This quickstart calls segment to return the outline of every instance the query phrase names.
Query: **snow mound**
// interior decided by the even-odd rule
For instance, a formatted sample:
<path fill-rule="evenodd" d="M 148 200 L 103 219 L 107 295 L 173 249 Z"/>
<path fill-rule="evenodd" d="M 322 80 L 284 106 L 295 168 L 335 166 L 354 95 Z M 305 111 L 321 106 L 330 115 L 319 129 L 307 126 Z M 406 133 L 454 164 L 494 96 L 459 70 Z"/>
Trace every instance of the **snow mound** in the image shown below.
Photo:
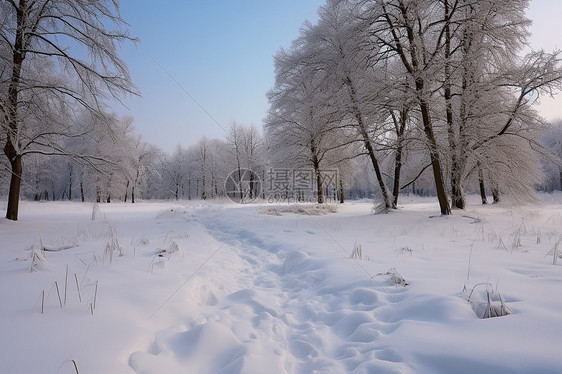
<path fill-rule="evenodd" d="M 138 373 L 149 374 L 156 374 L 163 373 L 172 374 L 195 373 L 206 374 L 239 372 L 242 366 L 246 349 L 229 328 L 222 324 L 214 322 L 209 322 L 185 331 L 169 330 L 158 334 L 150 353 L 146 352 L 137 352 L 132 354 L 129 359 L 129 366 Z"/>

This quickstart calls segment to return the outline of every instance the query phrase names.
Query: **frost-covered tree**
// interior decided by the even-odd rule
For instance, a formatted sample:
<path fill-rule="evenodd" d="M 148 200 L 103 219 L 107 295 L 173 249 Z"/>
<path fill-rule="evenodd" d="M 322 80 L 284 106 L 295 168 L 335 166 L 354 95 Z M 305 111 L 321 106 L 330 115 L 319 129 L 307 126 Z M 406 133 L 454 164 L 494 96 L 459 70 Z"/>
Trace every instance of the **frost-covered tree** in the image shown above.
<path fill-rule="evenodd" d="M 125 203 L 127 200 L 128 193 L 130 188 L 131 203 L 135 203 L 136 196 L 146 188 L 146 184 L 150 173 L 156 170 L 156 164 L 160 151 L 156 146 L 146 142 L 139 136 L 134 136 L 129 141 L 129 146 L 130 146 L 128 154 L 129 170 L 126 186 Z"/>
<path fill-rule="evenodd" d="M 435 12 L 440 6 L 440 0 L 423 1 L 419 0 L 379 0 L 375 1 L 359 0 L 355 3 L 356 16 L 365 21 L 364 25 L 369 29 L 373 43 L 372 47 L 376 52 L 380 59 L 387 58 L 400 62 L 409 81 L 409 85 L 414 95 L 421 119 L 420 123 L 424 131 L 432 168 L 439 205 L 442 214 L 447 215 L 451 213 L 445 181 L 444 169 L 432 111 L 435 90 L 438 84 L 436 80 L 441 66 L 437 61 L 441 56 L 443 44 L 442 35 L 444 24 L 440 18 Z"/>
<path fill-rule="evenodd" d="M 117 0 L 7 0 L 0 3 L 0 52 L 2 56 L 0 91 L 0 124 L 4 139 L 4 152 L 11 166 L 11 177 L 7 213 L 7 219 L 17 220 L 22 171 L 22 155 L 31 153 L 35 145 L 42 149 L 50 147 L 53 154 L 64 154 L 56 140 L 72 133 L 79 125 L 70 119 L 64 120 L 59 116 L 67 108 L 77 105 L 95 114 L 102 113 L 104 98 L 117 97 L 124 93 L 136 93 L 135 89 L 130 80 L 127 67 L 117 54 L 117 43 L 133 40 L 127 32 L 127 24 L 120 18 Z"/>
<path fill-rule="evenodd" d="M 551 191 L 557 189 L 562 191 L 562 120 L 556 120 L 543 135 L 543 143 L 545 147 L 551 153 L 543 155 L 543 167 L 545 174 L 545 184 L 544 186 L 546 190 Z"/>
<path fill-rule="evenodd" d="M 532 163 L 521 162 L 519 158 L 537 159 L 526 155 L 537 150 L 539 145 L 535 140 L 543 126 L 541 119 L 532 108 L 532 95 L 549 94 L 560 89 L 561 73 L 559 53 L 533 52 L 521 58 L 520 54 L 527 41 L 529 21 L 524 14 L 529 0 L 485 0 L 481 1 L 463 0 L 341 0 L 336 2 L 346 4 L 369 33 L 372 67 L 381 70 L 392 64 L 399 64 L 405 78 L 405 97 L 414 98 L 417 109 L 409 111 L 423 130 L 434 177 L 436 190 L 442 214 L 450 214 L 447 186 L 448 181 L 453 207 L 465 208 L 464 189 L 477 170 L 491 166 L 484 164 L 494 159 L 510 162 L 520 170 L 527 187 L 520 183 L 511 184 L 522 188 L 510 188 L 510 193 L 523 195 L 535 181 L 523 177 L 537 176 L 534 170 L 522 169 L 523 164 L 532 169 Z M 503 173 L 488 173 L 498 178 Z M 522 150 L 517 154 L 511 154 L 518 149 Z M 494 185 L 506 184 L 507 180 Z"/>
<path fill-rule="evenodd" d="M 526 28 L 531 22 L 524 14 L 529 1 L 523 0 L 510 1 L 500 0 L 489 0 L 476 2 L 465 0 L 443 0 L 443 18 L 446 23 L 444 36 L 443 71 L 442 75 L 450 159 L 450 174 L 452 205 L 457 208 L 464 208 L 465 204 L 463 190 L 474 169 L 479 169 L 484 157 L 488 160 L 498 153 L 497 158 L 509 161 L 519 169 L 523 180 L 527 176 L 536 175 L 535 170 L 523 170 L 519 161 L 520 155 L 537 149 L 538 145 L 535 140 L 544 126 L 537 113 L 529 109 L 533 103 L 532 96 L 547 94 L 560 87 L 560 60 L 557 53 L 533 52 L 521 58 L 520 54 L 529 34 Z M 516 154 L 508 154 L 516 149 L 508 144 L 518 144 L 526 147 Z M 530 188 L 538 181 L 527 180 Z M 522 136 L 527 142 L 518 142 Z M 516 190 L 512 188 L 511 193 L 516 194 Z M 503 137 L 502 141 L 497 141 L 498 137 Z M 533 169 L 539 165 L 529 165 Z"/>
<path fill-rule="evenodd" d="M 334 106 L 340 109 L 341 127 L 352 129 L 357 139 L 364 146 L 364 151 L 371 162 L 382 195 L 385 208 L 396 208 L 396 204 L 388 191 L 378 155 L 377 138 L 384 137 L 387 130 L 385 117 L 382 113 L 384 98 L 389 93 L 381 89 L 384 74 L 381 74 L 382 69 L 373 69 L 371 64 L 374 57 L 371 50 L 365 48 L 369 40 L 369 34 L 362 29 L 360 20 L 353 15 L 345 2 L 330 0 L 327 4 L 319 9 L 319 20 L 317 25 L 303 28 L 301 39 L 306 43 L 311 50 L 310 54 L 315 62 L 315 68 L 325 70 L 329 78 L 325 81 L 329 83 L 327 88 L 331 93 Z"/>
<path fill-rule="evenodd" d="M 265 146 L 264 141 L 255 127 L 251 126 L 247 128 L 233 122 L 227 135 L 226 140 L 225 156 L 221 163 L 227 167 L 226 174 L 235 173 L 238 181 L 242 180 L 243 169 L 251 170 L 254 173 L 249 173 L 249 198 L 252 199 L 256 198 L 259 191 L 257 191 L 258 181 L 253 179 L 258 175 L 263 175 L 265 164 Z"/>
<path fill-rule="evenodd" d="M 215 139 L 202 138 L 194 147 L 195 151 L 195 158 L 194 163 L 195 167 L 195 171 L 194 175 L 196 183 L 196 196 L 204 200 L 218 197 L 220 195 L 224 195 L 224 185 L 226 176 L 231 170 L 227 171 L 221 164 L 221 159 L 225 159 L 220 153 L 226 148 L 223 141 Z"/>
<path fill-rule="evenodd" d="M 275 55 L 275 66 L 276 78 L 274 88 L 268 92 L 270 107 L 265 126 L 271 152 L 278 165 L 289 168 L 313 167 L 318 203 L 324 202 L 321 168 L 326 155 L 333 145 L 332 140 L 336 131 L 332 118 L 335 112 L 328 103 L 329 96 L 323 88 L 327 76 L 325 71 L 314 69 L 314 65 L 305 57 L 308 51 L 296 42 L 291 50 L 282 49 Z"/>
<path fill-rule="evenodd" d="M 169 156 L 165 157 L 161 160 L 162 164 L 161 167 L 162 171 L 161 173 L 163 180 L 164 189 L 172 195 L 170 196 L 161 196 L 164 198 L 172 197 L 176 200 L 183 198 L 186 179 L 188 175 L 187 170 L 189 165 L 187 161 L 187 154 L 185 149 L 181 145 L 177 145 L 173 153 Z"/>

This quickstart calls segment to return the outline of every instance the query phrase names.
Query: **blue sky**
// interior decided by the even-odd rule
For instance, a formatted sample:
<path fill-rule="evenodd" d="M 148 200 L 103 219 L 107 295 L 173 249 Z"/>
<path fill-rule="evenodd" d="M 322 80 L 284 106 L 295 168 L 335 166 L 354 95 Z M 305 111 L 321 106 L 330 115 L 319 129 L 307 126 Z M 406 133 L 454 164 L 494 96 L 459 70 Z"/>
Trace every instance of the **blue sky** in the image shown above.
<path fill-rule="evenodd" d="M 321 0 L 170 0 L 165 2 L 150 0 L 121 0 L 121 15 L 131 26 L 131 34 L 142 40 L 138 47 L 124 46 L 121 55 L 129 66 L 133 80 L 141 90 L 142 98 L 135 98 L 124 101 L 129 109 L 115 106 L 117 113 L 134 117 L 137 130 L 146 140 L 171 153 L 176 144 L 191 145 L 204 136 L 222 138 L 233 120 L 245 125 L 253 124 L 260 127 L 268 106 L 265 94 L 274 85 L 273 56 L 280 47 L 286 47 L 298 36 L 300 27 L 305 19 L 316 21 L 316 9 L 325 2 Z M 562 12 L 562 0 L 532 0 L 529 14 L 534 20 L 532 44 L 536 48 L 543 47 L 548 50 L 562 46 L 562 35 L 558 17 Z M 558 103 L 544 100 L 541 109 L 547 118 L 562 117 L 562 109 Z"/>
<path fill-rule="evenodd" d="M 265 94 L 274 84 L 273 56 L 280 47 L 289 45 L 298 35 L 300 27 L 305 19 L 316 20 L 316 9 L 324 2 L 320 0 L 239 0 L 235 1 L 215 0 L 211 1 L 195 0 L 161 2 L 150 0 L 121 0 L 121 15 L 131 26 L 131 34 L 140 38 L 141 42 L 137 48 L 126 46 L 121 55 L 129 66 L 133 79 L 141 91 L 142 98 L 125 101 L 130 110 L 117 108 L 119 113 L 133 116 L 138 130 L 147 140 L 171 152 L 176 144 L 190 145 L 198 141 L 202 136 L 221 138 L 234 120 L 245 125 L 253 124 L 259 127 L 267 109 Z"/>

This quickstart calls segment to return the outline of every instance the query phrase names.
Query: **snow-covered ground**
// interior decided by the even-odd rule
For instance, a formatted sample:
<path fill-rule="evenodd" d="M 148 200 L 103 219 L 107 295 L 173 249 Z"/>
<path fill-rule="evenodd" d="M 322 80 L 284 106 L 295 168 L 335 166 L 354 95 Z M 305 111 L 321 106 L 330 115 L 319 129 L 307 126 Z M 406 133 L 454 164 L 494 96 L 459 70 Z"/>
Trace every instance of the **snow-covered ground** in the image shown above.
<path fill-rule="evenodd" d="M 404 198 L 399 211 L 373 216 L 370 202 L 351 202 L 323 212 L 312 206 L 297 209 L 284 206 L 162 202 L 154 203 L 98 205 L 71 203 L 22 203 L 19 223 L 0 219 L 0 373 L 298 373 L 562 373 L 562 258 L 553 266 L 555 248 L 562 252 L 562 196 L 557 195 L 537 206 L 517 207 L 473 205 L 448 217 L 434 217 L 439 207 L 431 200 Z M 486 308 L 489 294 L 495 309 L 502 309 L 499 294 L 512 314 L 497 318 L 478 319 Z"/>

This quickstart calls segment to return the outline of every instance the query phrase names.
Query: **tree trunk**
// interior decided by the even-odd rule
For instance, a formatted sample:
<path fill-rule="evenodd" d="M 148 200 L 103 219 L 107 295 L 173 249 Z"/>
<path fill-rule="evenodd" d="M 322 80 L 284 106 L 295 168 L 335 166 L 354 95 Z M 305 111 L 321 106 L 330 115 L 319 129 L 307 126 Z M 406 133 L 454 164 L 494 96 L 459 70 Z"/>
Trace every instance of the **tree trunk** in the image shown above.
<path fill-rule="evenodd" d="M 26 14 L 23 10 L 27 8 L 26 0 L 20 0 L 19 5 L 16 9 L 17 17 L 17 22 L 15 42 L 13 47 L 12 62 L 12 73 L 8 90 L 7 108 L 3 110 L 7 120 L 8 127 L 6 137 L 6 143 L 4 148 L 4 152 L 10 163 L 12 172 L 11 176 L 7 207 L 6 218 L 14 221 L 18 219 L 19 200 L 21 184 L 22 168 L 21 155 L 16 149 L 18 134 L 18 118 L 17 111 L 19 91 L 19 86 L 21 75 L 21 69 L 25 57 L 24 46 L 24 27 Z"/>
<path fill-rule="evenodd" d="M 200 152 L 202 157 L 201 158 L 201 199 L 205 201 L 207 197 L 206 192 L 206 143 L 203 143 Z"/>
<path fill-rule="evenodd" d="M 81 179 L 80 184 L 81 201 L 84 202 L 85 202 L 85 197 L 83 185 L 83 181 Z"/>
<path fill-rule="evenodd" d="M 478 165 L 478 174 L 480 193 L 481 197 L 481 201 L 483 205 L 487 204 L 487 199 L 484 181 L 484 178 L 482 168 L 481 169 L 479 162 Z"/>
<path fill-rule="evenodd" d="M 312 158 L 312 162 L 316 178 L 317 186 L 317 201 L 320 205 L 324 202 L 323 187 L 320 170 L 320 160 L 318 157 L 317 149 L 313 137 L 310 140 L 310 149 Z"/>
<path fill-rule="evenodd" d="M 449 20 L 450 20 L 449 7 L 449 2 L 444 0 L 445 22 L 444 28 L 445 32 L 444 59 L 445 57 L 444 68 L 445 79 L 444 86 L 444 94 L 446 113 L 446 118 L 448 129 L 448 135 L 449 147 L 451 155 L 451 175 L 450 179 L 451 185 L 451 204 L 453 208 L 464 209 L 466 204 L 461 184 L 461 177 L 462 173 L 459 160 L 459 143 L 457 136 L 456 125 L 454 119 L 452 105 L 451 70 L 451 36 Z"/>
<path fill-rule="evenodd" d="M 73 171 L 72 164 L 69 164 L 69 183 L 68 196 L 68 200 L 72 201 L 72 182 L 73 184 L 72 171 Z"/>
<path fill-rule="evenodd" d="M 314 167 L 316 176 L 317 186 L 317 202 L 320 204 L 324 203 L 323 187 L 322 182 L 321 176 L 318 163 L 315 163 Z"/>
<path fill-rule="evenodd" d="M 206 195 L 205 176 L 204 175 L 202 179 L 201 194 L 201 198 L 202 200 L 206 200 L 207 196 Z"/>
<path fill-rule="evenodd" d="M 342 178 L 340 178 L 339 181 L 339 201 L 342 205 L 344 202 L 344 187 Z"/>
<path fill-rule="evenodd" d="M 499 188 L 495 187 L 492 189 L 493 203 L 496 204 L 500 202 L 500 193 Z"/>
<path fill-rule="evenodd" d="M 126 189 L 124 198 L 124 202 L 126 203 L 128 198 L 128 194 L 129 190 L 130 180 L 127 180 L 126 187 Z"/>
<path fill-rule="evenodd" d="M 21 182 L 22 168 L 21 155 L 16 155 L 11 161 L 11 178 L 8 199 L 8 203 L 6 215 L 7 219 L 16 221 L 18 218 L 19 201 Z"/>
<path fill-rule="evenodd" d="M 499 187 L 495 180 L 492 179 L 491 183 L 492 185 L 492 191 L 493 203 L 495 204 L 499 203 L 501 199 L 500 196 L 501 192 Z"/>
<path fill-rule="evenodd" d="M 35 188 L 34 201 L 40 201 L 41 197 L 40 188 L 39 176 L 37 172 L 35 174 Z"/>
<path fill-rule="evenodd" d="M 459 209 L 465 209 L 466 205 L 466 201 L 461 184 L 460 167 L 458 160 L 456 156 L 452 156 L 451 175 L 451 193 L 452 207 Z"/>
<path fill-rule="evenodd" d="M 394 207 L 397 207 L 398 199 L 400 191 L 400 181 L 402 164 L 403 148 L 403 137 L 406 127 L 408 112 L 407 108 L 400 111 L 400 117 L 398 120 L 395 115 L 392 111 L 391 114 L 395 127 L 397 138 L 397 144 L 395 156 L 394 178 L 393 185 L 393 201 Z"/>
<path fill-rule="evenodd" d="M 441 215 L 450 215 L 451 211 L 448 200 L 442 170 L 436 139 L 433 130 L 430 113 L 429 104 L 420 96 L 419 102 L 425 134 L 429 142 L 429 148 L 432 167 L 434 176 L 435 186 L 440 207 Z M 416 87 L 419 95 L 421 96 L 424 86 L 422 79 L 416 79 Z"/>
<path fill-rule="evenodd" d="M 237 164 L 238 184 L 240 191 L 239 190 L 240 196 L 239 195 L 240 201 L 243 201 L 244 196 L 243 195 L 243 190 L 242 177 L 240 163 L 238 159 L 238 154 L 237 157 Z"/>
<path fill-rule="evenodd" d="M 354 117 L 357 122 L 357 128 L 362 138 L 365 147 L 367 151 L 375 172 L 380 189 L 382 194 L 386 209 L 396 209 L 396 205 L 391 200 L 388 194 L 381 170 L 369 137 L 366 126 L 363 120 L 363 118 L 359 109 L 356 91 L 351 79 L 347 76 L 345 81 L 348 87 Z"/>
<path fill-rule="evenodd" d="M 395 158 L 394 176 L 393 187 L 393 203 L 394 207 L 398 207 L 398 201 L 400 190 L 400 179 L 402 163 L 402 146 L 399 146 L 396 151 Z"/>
<path fill-rule="evenodd" d="M 133 184 L 131 191 L 131 203 L 134 204 L 135 202 L 135 187 Z"/>
<path fill-rule="evenodd" d="M 129 184 L 131 183 L 127 178 L 127 184 L 125 186 L 125 198 L 123 200 L 124 203 L 126 203 L 128 198 L 129 198 Z"/>
<path fill-rule="evenodd" d="M 396 209 L 396 207 L 391 201 L 387 191 L 379 164 L 374 153 L 374 150 L 369 139 L 367 134 L 367 140 L 364 136 L 364 144 L 367 150 L 376 175 L 383 198 L 385 205 L 386 209 Z"/>
<path fill-rule="evenodd" d="M 451 192 L 451 204 L 453 208 L 461 209 L 465 209 L 466 205 L 466 202 L 461 183 L 461 174 L 462 176 L 461 164 L 459 158 L 459 142 L 456 137 L 455 126 L 453 118 L 452 103 L 452 95 L 450 87 L 447 84 L 445 90 L 446 111 L 446 115 L 448 126 L 448 137 L 451 156 L 451 168 L 450 172 Z"/>
<path fill-rule="evenodd" d="M 251 170 L 248 172 L 250 173 L 249 190 L 249 198 L 251 201 L 255 199 L 253 198 L 257 198 L 255 191 L 254 191 L 256 187 L 255 184 L 254 172 Z"/>
<path fill-rule="evenodd" d="M 261 188 L 262 193 L 262 197 L 265 201 L 266 195 L 266 189 L 264 185 L 262 185 L 262 190 Z M 264 169 L 262 172 L 262 179 L 261 179 L 263 184 L 265 184 L 265 181 L 266 173 Z"/>
<path fill-rule="evenodd" d="M 424 79 L 420 74 L 425 68 L 419 64 L 424 60 L 417 54 L 420 53 L 420 48 L 416 48 L 418 42 L 415 37 L 413 26 L 418 19 L 413 21 L 409 20 L 406 5 L 400 2 L 399 10 L 404 18 L 407 37 L 410 46 L 409 51 L 411 62 L 408 59 L 407 53 L 399 39 L 394 23 L 390 16 L 386 11 L 386 4 L 382 2 L 386 20 L 391 28 L 391 33 L 396 45 L 396 49 L 401 60 L 410 75 L 414 78 L 416 94 L 422 117 L 422 123 L 428 142 L 429 150 L 434 177 L 436 191 L 442 215 L 450 215 L 451 211 L 447 195 L 437 143 L 434 133 L 430 112 L 430 106 L 426 96 Z"/>

